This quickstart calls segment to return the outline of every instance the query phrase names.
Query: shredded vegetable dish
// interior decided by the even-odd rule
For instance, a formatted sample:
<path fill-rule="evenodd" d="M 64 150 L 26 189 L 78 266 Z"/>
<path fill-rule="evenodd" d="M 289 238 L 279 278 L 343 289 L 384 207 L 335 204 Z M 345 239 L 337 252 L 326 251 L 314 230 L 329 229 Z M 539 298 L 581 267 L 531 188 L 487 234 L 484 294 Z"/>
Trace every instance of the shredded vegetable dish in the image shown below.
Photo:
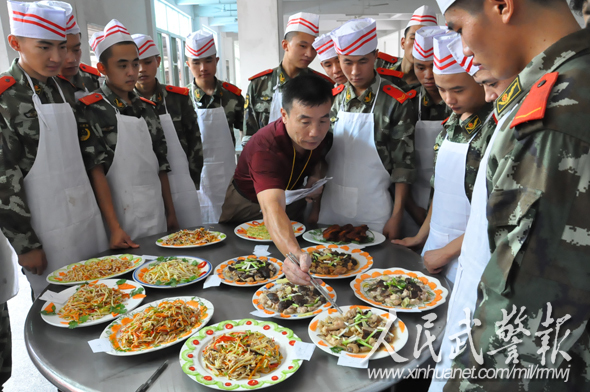
<path fill-rule="evenodd" d="M 203 361 L 206 367 L 217 377 L 226 377 L 232 380 L 251 379 L 255 379 L 276 369 L 281 363 L 282 359 L 279 344 L 272 339 L 259 332 L 244 331 L 240 332 L 227 333 L 217 337 L 203 350 Z"/>
<path fill-rule="evenodd" d="M 207 265 L 206 261 L 201 262 L 184 258 L 172 257 L 159 257 L 155 263 L 153 263 L 147 268 L 142 269 L 138 276 L 140 280 L 146 283 L 156 285 L 166 285 L 174 287 L 176 285 L 190 282 L 198 278 L 201 273 L 201 269 Z"/>
<path fill-rule="evenodd" d="M 97 259 L 92 259 L 85 263 L 76 265 L 67 271 L 60 273 L 59 280 L 62 282 L 76 282 L 99 279 L 123 273 L 134 267 L 134 259 L 132 255 L 123 255 L 119 257 L 114 257 L 110 256 Z"/>
<path fill-rule="evenodd" d="M 162 245 L 175 246 L 188 246 L 203 245 L 219 241 L 219 237 L 218 234 L 213 233 L 203 228 L 199 228 L 194 230 L 189 230 L 185 229 L 175 233 L 169 236 L 161 242 Z"/>
<path fill-rule="evenodd" d="M 137 313 L 130 319 L 125 319 L 121 320 L 122 327 L 116 333 L 112 333 L 109 337 L 114 348 L 119 351 L 141 351 L 153 347 L 173 342 L 187 335 L 193 328 L 201 323 L 202 319 L 201 310 L 202 306 L 197 308 L 189 305 L 184 300 L 176 300 L 172 302 L 168 301 L 164 301 L 155 306 L 151 306 Z"/>

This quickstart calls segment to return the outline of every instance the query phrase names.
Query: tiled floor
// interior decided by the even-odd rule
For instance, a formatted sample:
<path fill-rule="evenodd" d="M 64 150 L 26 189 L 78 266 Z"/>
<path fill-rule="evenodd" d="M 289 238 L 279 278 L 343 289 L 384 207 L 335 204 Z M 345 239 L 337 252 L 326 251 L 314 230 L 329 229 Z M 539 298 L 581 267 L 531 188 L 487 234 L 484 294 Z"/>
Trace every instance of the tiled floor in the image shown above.
<path fill-rule="evenodd" d="M 25 347 L 24 338 L 24 328 L 25 320 L 31 304 L 31 296 L 29 283 L 24 275 L 20 275 L 20 289 L 19 294 L 8 302 L 10 317 L 12 334 L 13 350 L 13 362 L 12 377 L 4 386 L 4 392 L 53 392 L 58 390 L 42 376 L 31 361 Z"/>

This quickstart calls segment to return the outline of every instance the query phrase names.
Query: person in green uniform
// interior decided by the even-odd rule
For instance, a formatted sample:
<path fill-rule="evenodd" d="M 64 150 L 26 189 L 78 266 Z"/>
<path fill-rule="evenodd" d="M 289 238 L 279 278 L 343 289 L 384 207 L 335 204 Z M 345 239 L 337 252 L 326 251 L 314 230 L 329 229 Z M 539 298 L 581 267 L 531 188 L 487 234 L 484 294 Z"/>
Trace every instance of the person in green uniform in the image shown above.
<path fill-rule="evenodd" d="M 334 81 L 336 87 L 347 82 L 346 76 L 344 74 L 340 65 L 339 59 L 334 47 L 334 43 L 329 32 L 316 38 L 312 44 L 317 53 L 320 64 L 330 79 Z"/>

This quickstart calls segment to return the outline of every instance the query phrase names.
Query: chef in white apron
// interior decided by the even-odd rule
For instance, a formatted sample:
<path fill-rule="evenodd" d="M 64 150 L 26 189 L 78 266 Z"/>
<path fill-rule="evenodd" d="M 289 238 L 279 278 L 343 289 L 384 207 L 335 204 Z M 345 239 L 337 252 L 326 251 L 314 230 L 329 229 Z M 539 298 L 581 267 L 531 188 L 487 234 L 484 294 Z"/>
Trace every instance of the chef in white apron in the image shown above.
<path fill-rule="evenodd" d="M 236 163 L 235 147 L 231 135 L 234 130 L 230 130 L 224 107 L 208 108 L 202 108 L 191 92 L 191 97 L 196 112 L 203 143 L 204 164 L 201 179 L 201 188 L 198 193 L 201 207 L 202 220 L 204 224 L 213 224 L 218 222 L 221 215 L 221 211 L 227 188 L 235 171 Z M 212 56 L 215 60 L 216 49 L 213 35 L 206 31 L 200 30 L 190 34 L 187 38 L 185 52 L 190 64 L 190 59 L 204 59 Z M 209 77 L 215 82 L 215 70 Z M 197 80 L 198 75 L 193 75 Z M 192 73 L 196 72 L 191 68 Z"/>
<path fill-rule="evenodd" d="M 180 142 L 176 128 L 168 109 L 168 100 L 172 101 L 172 105 L 179 104 L 179 99 L 188 99 L 188 89 L 172 86 L 165 87 L 157 82 L 156 75 L 161 60 L 159 50 L 150 36 L 142 34 L 134 34 L 132 37 L 138 48 L 140 62 L 139 79 L 136 85 L 136 91 L 141 94 L 145 89 L 151 88 L 145 97 L 156 99 L 160 98 L 162 107 L 158 106 L 157 110 L 160 114 L 163 107 L 164 113 L 159 115 L 160 122 L 164 131 L 167 147 L 167 159 L 171 168 L 168 177 L 172 197 L 179 225 L 182 228 L 189 228 L 199 226 L 202 222 L 199 198 L 195 184 L 191 177 L 187 155 Z M 192 129 L 181 128 L 185 133 L 199 131 L 196 127 Z M 191 111 L 190 115 L 194 117 L 193 108 L 189 107 Z M 181 112 L 181 116 L 185 115 Z"/>

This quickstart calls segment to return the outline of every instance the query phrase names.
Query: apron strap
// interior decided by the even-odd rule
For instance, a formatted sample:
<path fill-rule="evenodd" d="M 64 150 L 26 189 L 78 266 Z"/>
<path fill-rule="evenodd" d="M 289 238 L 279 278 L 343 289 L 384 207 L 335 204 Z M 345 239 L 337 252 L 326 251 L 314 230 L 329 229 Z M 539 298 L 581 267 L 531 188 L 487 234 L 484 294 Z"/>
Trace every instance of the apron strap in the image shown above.
<path fill-rule="evenodd" d="M 117 114 L 121 114 L 120 113 L 119 109 L 112 104 L 104 95 L 105 94 L 100 93 L 103 97 L 105 102 L 106 102 L 115 110 Z"/>
<path fill-rule="evenodd" d="M 165 109 L 166 113 L 164 114 L 168 114 L 167 106 L 166 101 L 166 97 L 163 97 L 163 102 Z"/>
<path fill-rule="evenodd" d="M 422 104 L 423 94 L 421 90 L 419 97 L 419 106 L 418 117 L 418 121 L 421 121 L 422 118 L 421 115 Z"/>
<path fill-rule="evenodd" d="M 63 100 L 63 103 L 66 103 L 66 100 L 60 87 L 55 77 L 52 77 L 59 92 Z M 88 92 L 87 89 L 86 91 Z"/>

